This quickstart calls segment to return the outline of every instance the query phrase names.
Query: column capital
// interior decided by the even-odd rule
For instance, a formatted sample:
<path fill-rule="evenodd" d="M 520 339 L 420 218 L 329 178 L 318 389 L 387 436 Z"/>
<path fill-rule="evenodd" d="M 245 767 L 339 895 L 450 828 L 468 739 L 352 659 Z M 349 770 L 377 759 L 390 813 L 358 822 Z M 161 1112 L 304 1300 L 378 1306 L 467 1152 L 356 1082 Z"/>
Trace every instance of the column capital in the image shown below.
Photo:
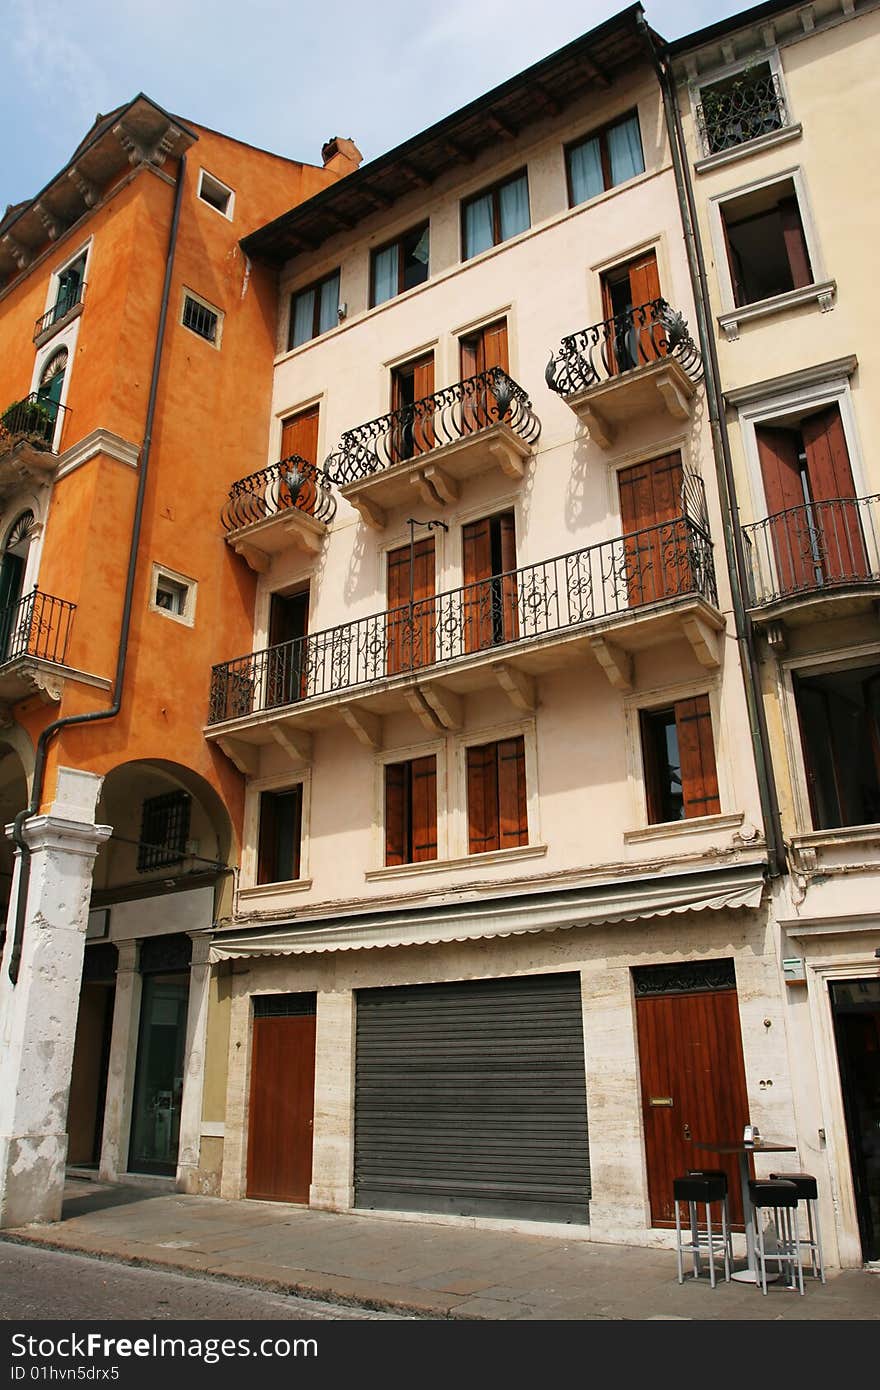
<path fill-rule="evenodd" d="M 115 941 L 118 953 L 117 968 L 117 975 L 122 972 L 136 972 L 139 964 L 140 941 L 136 939 Z"/>
<path fill-rule="evenodd" d="M 70 820 L 50 814 L 33 817 L 26 821 L 22 829 L 23 836 L 32 853 L 53 850 L 88 858 L 94 858 L 101 844 L 109 838 L 112 832 L 112 826 L 91 824 Z M 12 824 L 6 826 L 6 835 L 11 838 Z"/>
<path fill-rule="evenodd" d="M 192 946 L 191 959 L 190 963 L 191 967 L 208 966 L 210 958 L 211 937 L 204 933 L 189 933 Z"/>

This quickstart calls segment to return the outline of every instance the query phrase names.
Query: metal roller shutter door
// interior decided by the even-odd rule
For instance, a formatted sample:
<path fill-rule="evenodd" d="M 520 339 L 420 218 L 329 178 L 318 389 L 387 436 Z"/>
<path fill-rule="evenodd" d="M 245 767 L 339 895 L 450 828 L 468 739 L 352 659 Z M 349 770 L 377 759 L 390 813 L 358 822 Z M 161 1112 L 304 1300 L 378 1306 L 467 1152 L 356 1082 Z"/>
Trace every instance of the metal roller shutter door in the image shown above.
<path fill-rule="evenodd" d="M 362 990 L 357 995 L 355 1146 L 355 1203 L 359 1207 L 587 1223 L 590 1182 L 580 981 L 576 973 L 500 980 Z"/>

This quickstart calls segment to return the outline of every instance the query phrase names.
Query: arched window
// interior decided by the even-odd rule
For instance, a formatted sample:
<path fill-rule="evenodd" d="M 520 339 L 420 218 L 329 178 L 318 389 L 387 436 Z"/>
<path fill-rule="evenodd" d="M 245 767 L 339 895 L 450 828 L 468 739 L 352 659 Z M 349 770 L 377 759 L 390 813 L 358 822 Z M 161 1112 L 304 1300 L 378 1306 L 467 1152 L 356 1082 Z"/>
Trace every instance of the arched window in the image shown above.
<path fill-rule="evenodd" d="M 59 404 L 68 362 L 68 349 L 63 347 L 56 352 L 52 354 L 46 363 L 41 374 L 37 394 L 40 399 L 53 405 L 53 421 L 57 416 L 57 408 Z"/>
<path fill-rule="evenodd" d="M 18 517 L 8 533 L 0 563 L 0 661 L 7 658 L 10 638 L 15 628 L 17 610 L 21 599 L 28 553 L 35 529 L 35 518 L 32 510 L 26 510 Z"/>

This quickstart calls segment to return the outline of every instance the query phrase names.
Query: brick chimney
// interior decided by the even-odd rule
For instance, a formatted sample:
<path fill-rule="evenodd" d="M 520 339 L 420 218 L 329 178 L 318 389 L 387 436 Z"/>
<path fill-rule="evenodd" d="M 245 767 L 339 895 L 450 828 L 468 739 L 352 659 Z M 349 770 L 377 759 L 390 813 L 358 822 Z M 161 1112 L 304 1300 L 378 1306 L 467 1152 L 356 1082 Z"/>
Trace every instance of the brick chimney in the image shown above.
<path fill-rule="evenodd" d="M 342 176 L 352 172 L 359 167 L 363 159 L 363 155 L 353 141 L 349 138 L 335 136 L 327 141 L 322 147 L 321 153 L 324 167 Z"/>

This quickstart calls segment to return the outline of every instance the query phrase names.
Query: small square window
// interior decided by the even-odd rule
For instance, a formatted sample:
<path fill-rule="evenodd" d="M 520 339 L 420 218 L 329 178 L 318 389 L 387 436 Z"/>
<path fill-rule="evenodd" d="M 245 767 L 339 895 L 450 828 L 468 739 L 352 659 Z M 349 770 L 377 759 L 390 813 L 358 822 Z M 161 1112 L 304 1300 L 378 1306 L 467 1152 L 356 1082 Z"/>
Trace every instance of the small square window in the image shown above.
<path fill-rule="evenodd" d="M 218 180 L 204 170 L 201 170 L 198 195 L 201 200 L 230 220 L 232 215 L 233 195 L 232 191 Z"/>
<path fill-rule="evenodd" d="M 462 203 L 462 229 L 463 259 L 468 259 L 528 229 L 530 224 L 528 180 L 525 170 Z"/>
<path fill-rule="evenodd" d="M 708 694 L 674 702 L 670 707 L 641 711 L 641 733 L 647 801 L 648 823 L 657 824 L 721 813 Z"/>
<path fill-rule="evenodd" d="M 181 320 L 183 325 L 216 347 L 220 346 L 220 330 L 221 312 L 187 291 L 184 296 Z"/>
<path fill-rule="evenodd" d="M 196 584 L 191 580 L 154 564 L 153 569 L 150 605 L 151 609 L 162 613 L 188 626 L 192 626 L 194 621 Z"/>
<path fill-rule="evenodd" d="M 371 261 L 371 308 L 376 306 L 426 281 L 429 273 L 429 224 L 422 224 L 391 243 L 373 251 Z"/>

